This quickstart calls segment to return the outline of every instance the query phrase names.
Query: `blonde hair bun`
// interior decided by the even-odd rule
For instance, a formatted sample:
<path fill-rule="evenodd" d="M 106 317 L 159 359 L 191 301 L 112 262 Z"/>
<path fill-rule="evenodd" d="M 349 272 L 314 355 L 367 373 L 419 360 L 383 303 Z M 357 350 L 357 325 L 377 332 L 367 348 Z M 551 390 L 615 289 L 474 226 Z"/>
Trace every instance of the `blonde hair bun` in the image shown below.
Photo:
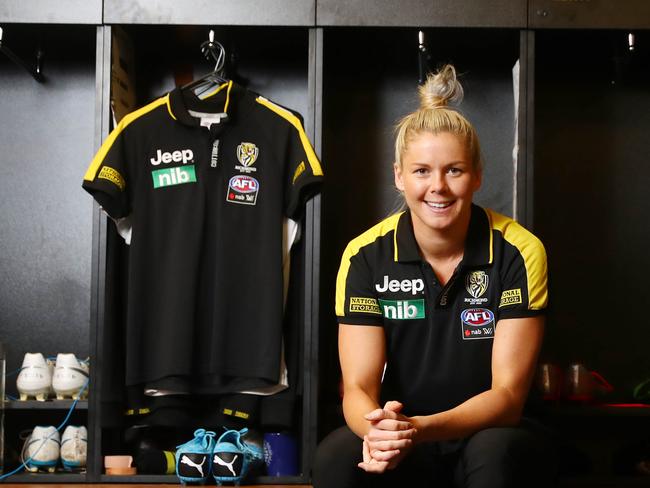
<path fill-rule="evenodd" d="M 425 83 L 419 87 L 420 109 L 429 109 L 445 107 L 450 103 L 459 104 L 463 98 L 463 87 L 457 79 L 456 70 L 452 65 L 446 64 L 437 73 L 428 75 Z"/>

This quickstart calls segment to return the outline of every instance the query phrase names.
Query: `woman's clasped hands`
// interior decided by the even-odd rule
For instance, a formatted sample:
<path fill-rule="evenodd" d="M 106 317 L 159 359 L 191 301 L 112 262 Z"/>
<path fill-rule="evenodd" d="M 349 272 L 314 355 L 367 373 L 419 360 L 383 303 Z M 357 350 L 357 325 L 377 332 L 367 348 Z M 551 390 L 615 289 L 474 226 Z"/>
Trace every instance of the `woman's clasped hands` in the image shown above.
<path fill-rule="evenodd" d="M 406 455 L 414 443 L 414 439 L 417 432 L 411 419 L 400 413 L 403 406 L 399 401 L 388 401 L 382 409 L 376 409 L 368 413 L 364 417 L 370 424 L 370 428 L 363 441 L 363 461 L 357 465 L 366 472 L 379 473 L 395 468 Z"/>

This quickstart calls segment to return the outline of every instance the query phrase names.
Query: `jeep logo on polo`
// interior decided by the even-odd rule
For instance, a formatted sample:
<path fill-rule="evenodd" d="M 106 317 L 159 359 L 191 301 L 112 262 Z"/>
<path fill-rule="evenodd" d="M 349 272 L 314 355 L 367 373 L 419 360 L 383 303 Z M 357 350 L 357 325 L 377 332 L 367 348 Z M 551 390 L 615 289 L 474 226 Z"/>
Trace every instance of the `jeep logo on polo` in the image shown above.
<path fill-rule="evenodd" d="M 379 299 L 379 303 L 385 318 L 395 320 L 408 320 L 425 318 L 425 312 L 424 299 L 408 300 L 387 300 Z"/>
<path fill-rule="evenodd" d="M 488 287 L 489 281 L 488 275 L 483 271 L 472 271 L 466 276 L 466 280 L 465 285 L 468 292 L 472 297 L 477 298 L 481 297 L 486 291 Z"/>
<path fill-rule="evenodd" d="M 420 279 L 389 280 L 389 276 L 385 275 L 383 278 L 383 283 L 375 285 L 376 290 L 381 293 L 388 291 L 393 292 L 401 291 L 404 292 L 410 292 L 414 295 L 424 290 L 424 281 Z"/>
<path fill-rule="evenodd" d="M 188 149 L 177 150 L 172 152 L 163 152 L 158 148 L 155 158 L 150 158 L 151 164 L 155 166 L 159 165 L 163 163 L 167 164 L 173 162 L 182 162 L 184 165 L 193 160 L 194 155 L 192 150 Z"/>

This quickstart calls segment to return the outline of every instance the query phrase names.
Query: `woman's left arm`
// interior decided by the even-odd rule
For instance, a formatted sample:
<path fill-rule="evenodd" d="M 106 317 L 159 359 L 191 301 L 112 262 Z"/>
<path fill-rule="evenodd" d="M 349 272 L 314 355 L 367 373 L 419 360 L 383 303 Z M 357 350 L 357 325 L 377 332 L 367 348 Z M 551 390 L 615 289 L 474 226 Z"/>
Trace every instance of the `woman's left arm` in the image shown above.
<path fill-rule="evenodd" d="M 417 431 L 415 442 L 462 438 L 489 427 L 516 425 L 519 422 L 532 380 L 535 374 L 537 359 L 542 343 L 544 328 L 544 316 L 500 320 L 495 330 L 491 367 L 492 371 L 492 383 L 490 389 L 471 398 L 456 407 L 446 411 L 426 416 L 417 416 L 410 419 Z"/>

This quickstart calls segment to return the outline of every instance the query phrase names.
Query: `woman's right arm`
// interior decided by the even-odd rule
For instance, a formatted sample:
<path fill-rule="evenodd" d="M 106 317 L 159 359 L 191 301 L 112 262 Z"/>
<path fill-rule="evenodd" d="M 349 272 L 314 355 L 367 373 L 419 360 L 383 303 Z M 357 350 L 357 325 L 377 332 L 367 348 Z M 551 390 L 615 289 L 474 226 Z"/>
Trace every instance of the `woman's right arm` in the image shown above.
<path fill-rule="evenodd" d="M 363 417 L 375 409 L 380 408 L 379 401 L 381 382 L 385 361 L 385 337 L 383 327 L 339 324 L 339 353 L 343 382 L 343 410 L 346 422 L 352 431 L 362 438 L 367 434 L 370 428 L 370 422 Z"/>

